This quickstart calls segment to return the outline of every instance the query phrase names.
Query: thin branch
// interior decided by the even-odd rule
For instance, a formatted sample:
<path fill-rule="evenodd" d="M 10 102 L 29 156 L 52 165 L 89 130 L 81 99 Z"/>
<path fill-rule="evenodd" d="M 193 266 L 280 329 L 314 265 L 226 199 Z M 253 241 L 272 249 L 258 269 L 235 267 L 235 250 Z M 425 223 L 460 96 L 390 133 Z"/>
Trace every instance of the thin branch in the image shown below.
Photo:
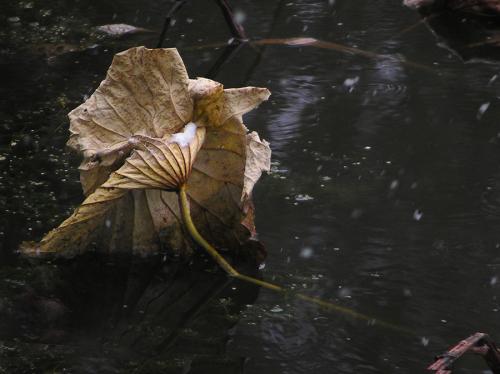
<path fill-rule="evenodd" d="M 252 45 L 256 51 L 257 55 L 249 69 L 248 68 L 242 83 L 246 84 L 251 78 L 254 72 L 260 63 L 262 59 L 265 52 L 266 46 L 256 47 L 253 43 Z M 278 23 L 279 17 L 284 7 L 283 4 L 283 0 L 280 0 L 275 9 L 274 9 L 272 21 L 267 33 L 267 39 L 272 36 Z"/>
<path fill-rule="evenodd" d="M 243 26 L 239 23 L 236 20 L 232 9 L 226 0 L 215 0 L 221 9 L 223 13 L 225 19 L 230 29 L 232 35 L 236 38 L 242 40 L 246 40 L 247 38 Z"/>
<path fill-rule="evenodd" d="M 238 53 L 242 46 L 246 44 L 246 42 L 242 42 L 236 39 L 224 48 L 223 53 L 219 56 L 215 62 L 206 74 L 205 76 L 210 79 L 214 79 L 219 72 L 222 67 L 227 63 Z"/>
<path fill-rule="evenodd" d="M 186 0 L 175 0 L 175 2 L 168 13 L 167 14 L 165 18 L 164 24 L 161 32 L 157 46 L 157 48 L 162 48 L 166 35 L 167 32 L 171 24 L 172 17 L 175 13 L 181 9 L 184 4 L 188 1 Z"/>

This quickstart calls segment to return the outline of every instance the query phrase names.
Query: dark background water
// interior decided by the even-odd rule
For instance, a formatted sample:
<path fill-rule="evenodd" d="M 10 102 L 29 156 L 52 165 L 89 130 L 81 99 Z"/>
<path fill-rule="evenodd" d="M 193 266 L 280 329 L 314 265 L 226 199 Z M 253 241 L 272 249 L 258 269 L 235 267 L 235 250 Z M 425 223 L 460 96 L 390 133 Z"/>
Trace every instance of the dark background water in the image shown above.
<path fill-rule="evenodd" d="M 215 78 L 228 87 L 251 85 L 269 87 L 272 98 L 245 118 L 247 126 L 272 143 L 273 172 L 259 182 L 255 194 L 258 232 L 269 253 L 262 276 L 413 331 L 409 334 L 357 320 L 278 294 L 238 284 L 226 284 L 223 277 L 203 270 L 203 266 L 153 265 L 146 261 L 104 260 L 90 256 L 68 263 L 28 264 L 14 255 L 20 241 L 35 240 L 62 221 L 82 199 L 77 172 L 78 160 L 64 151 L 68 126 L 66 114 L 95 90 L 116 52 L 137 45 L 155 47 L 170 1 L 3 1 L 0 19 L 0 314 L 0 372 L 67 372 L 292 373 L 421 373 L 436 353 L 475 331 L 484 331 L 500 341 L 500 186 L 499 69 L 494 49 L 476 51 L 468 45 L 485 34 L 484 25 L 447 16 L 431 20 L 431 30 L 417 12 L 404 8 L 399 0 L 273 1 L 232 1 L 250 39 L 310 37 L 368 51 L 373 54 L 348 53 L 337 46 L 245 45 L 222 66 Z M 192 77 L 207 75 L 231 35 L 214 2 L 192 0 L 177 14 L 163 46 L 178 48 Z M 127 23 L 155 31 L 116 39 L 97 34 L 93 27 L 112 23 Z M 478 358 L 466 360 L 462 373 L 480 372 L 485 369 Z"/>

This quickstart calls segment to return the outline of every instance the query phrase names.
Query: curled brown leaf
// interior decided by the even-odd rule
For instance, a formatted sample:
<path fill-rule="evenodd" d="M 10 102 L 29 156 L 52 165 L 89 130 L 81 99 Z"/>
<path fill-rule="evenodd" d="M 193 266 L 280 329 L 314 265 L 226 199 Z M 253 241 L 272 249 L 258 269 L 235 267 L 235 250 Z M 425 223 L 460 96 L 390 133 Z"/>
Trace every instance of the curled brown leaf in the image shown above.
<path fill-rule="evenodd" d="M 251 87 L 232 89 L 224 89 L 220 83 L 202 78 L 190 80 L 180 57 L 175 49 L 149 49 L 138 47 L 116 54 L 105 79 L 89 99 L 69 114 L 71 136 L 67 144 L 84 157 L 80 166 L 82 187 L 87 198 L 71 217 L 44 237 L 38 245 L 25 247 L 26 251 L 70 255 L 81 252 L 93 242 L 101 250 L 115 251 L 119 248 L 136 253 L 153 253 L 164 247 L 180 253 L 190 253 L 195 245 L 184 232 L 175 189 L 181 184 L 187 185 L 193 219 L 203 235 L 217 246 L 238 250 L 253 236 L 253 213 L 251 201 L 251 191 L 262 172 L 269 169 L 270 150 L 267 142 L 261 141 L 256 133 L 249 134 L 242 122 L 242 115 L 254 108 L 269 97 L 268 89 Z M 197 126 L 194 138 L 184 146 L 172 140 L 193 121 Z M 103 235 L 97 235 L 103 230 L 114 234 L 105 236 L 107 243 L 102 243 Z"/>

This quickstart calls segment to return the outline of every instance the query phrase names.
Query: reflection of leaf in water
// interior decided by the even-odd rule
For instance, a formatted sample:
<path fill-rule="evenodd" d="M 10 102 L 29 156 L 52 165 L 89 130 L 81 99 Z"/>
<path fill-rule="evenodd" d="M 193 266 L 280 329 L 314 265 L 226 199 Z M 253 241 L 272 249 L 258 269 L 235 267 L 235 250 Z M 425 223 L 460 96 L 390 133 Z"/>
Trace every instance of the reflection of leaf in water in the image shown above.
<path fill-rule="evenodd" d="M 488 46 L 488 45 L 497 47 L 500 46 L 500 35 L 497 33 L 490 36 L 483 41 L 476 42 L 466 45 L 467 48 L 472 48 L 484 46 Z"/>
<path fill-rule="evenodd" d="M 304 47 L 310 47 L 335 51 L 352 55 L 356 55 L 376 60 L 381 59 L 390 59 L 395 60 L 404 65 L 431 73 L 437 72 L 430 66 L 416 62 L 410 61 L 400 55 L 382 54 L 372 51 L 364 50 L 357 47 L 353 47 L 334 42 L 308 37 L 290 37 L 288 38 L 270 38 L 255 40 L 251 40 L 244 43 L 248 43 L 253 46 L 281 46 Z M 225 43 L 214 43 L 192 47 L 190 48 L 197 50 L 208 48 L 216 48 L 228 46 L 227 42 Z"/>
<path fill-rule="evenodd" d="M 344 45 L 334 42 L 326 41 L 308 37 L 295 37 L 291 38 L 275 38 L 258 40 L 251 43 L 255 45 L 277 45 L 300 46 L 309 46 L 324 49 L 335 50 L 341 52 L 365 57 L 375 59 L 395 59 L 399 61 L 403 64 L 418 69 L 433 72 L 432 68 L 428 66 L 410 61 L 400 57 L 393 55 L 382 54 Z"/>
<path fill-rule="evenodd" d="M 162 244 L 177 252 L 191 252 L 193 244 L 183 232 L 176 192 L 177 183 L 187 181 L 187 192 L 190 199 L 193 218 L 203 235 L 219 246 L 237 249 L 253 236 L 253 213 L 250 199 L 253 186 L 261 172 L 269 169 L 270 151 L 266 142 L 262 142 L 256 133 L 247 134 L 247 130 L 242 123 L 242 115 L 255 107 L 270 95 L 267 89 L 252 87 L 224 90 L 221 84 L 207 79 L 190 80 L 180 57 L 175 49 L 148 49 L 139 46 L 116 55 L 105 79 L 93 95 L 84 103 L 70 113 L 71 133 L 68 145 L 82 154 L 81 179 L 86 199 L 73 215 L 34 246 L 24 246 L 25 250 L 42 253 L 55 252 L 69 256 L 82 251 L 94 242 L 112 251 L 155 252 Z M 198 125 L 195 140 L 187 147 L 171 142 L 171 135 L 179 132 L 192 120 Z"/>
<path fill-rule="evenodd" d="M 182 373 L 183 364 L 181 358 L 198 361 L 197 353 L 213 360 L 225 358 L 225 345 L 230 329 L 236 322 L 240 309 L 254 301 L 257 294 L 256 287 L 234 283 L 229 285 L 225 277 L 214 275 L 203 258 L 194 258 L 189 265 L 175 261 L 162 262 L 160 258 L 154 256 L 146 258 L 114 256 L 112 262 L 108 256 L 88 253 L 76 260 L 60 261 L 58 266 L 43 262 L 29 268 L 2 268 L 2 277 L 21 282 L 15 288 L 3 285 L 0 289 L 0 367 L 7 373 L 33 372 L 33 367 L 50 373 L 54 367 L 64 367 L 70 372 L 103 372 L 103 367 L 112 368 L 118 372 L 158 372 L 161 366 L 160 361 L 171 361 L 170 370 L 163 368 L 162 373 Z M 233 286 L 238 286 L 239 297 L 232 302 L 229 313 L 219 299 L 234 296 Z"/>
<path fill-rule="evenodd" d="M 465 61 L 476 60 L 500 60 L 499 37 L 499 30 L 497 22 L 492 22 L 488 18 L 469 13 L 449 11 L 438 13 L 432 13 L 425 18 L 425 23 L 431 29 L 433 34 L 437 39 L 437 45 L 447 50 Z"/>
<path fill-rule="evenodd" d="M 439 11 L 448 8 L 457 11 L 468 12 L 480 15 L 486 15 L 497 14 L 500 10 L 500 0 L 448 0 L 444 1 L 428 0 L 404 0 L 403 4 L 411 8 L 418 9 L 422 9 L 425 11 Z"/>

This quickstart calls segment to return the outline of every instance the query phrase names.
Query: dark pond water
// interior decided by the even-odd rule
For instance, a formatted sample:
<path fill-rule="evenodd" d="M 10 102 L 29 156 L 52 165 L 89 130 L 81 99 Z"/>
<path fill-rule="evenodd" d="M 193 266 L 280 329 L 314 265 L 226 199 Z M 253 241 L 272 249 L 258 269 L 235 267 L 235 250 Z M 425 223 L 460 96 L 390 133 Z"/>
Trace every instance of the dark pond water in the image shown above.
<path fill-rule="evenodd" d="M 488 332 L 500 342 L 500 99 L 500 65 L 494 61 L 497 52 L 476 43 L 491 31 L 491 25 L 444 15 L 423 23 L 419 14 L 401 6 L 400 0 L 272 1 L 232 1 L 250 39 L 308 37 L 336 43 L 317 46 L 245 45 L 216 71 L 216 78 L 230 88 L 244 85 L 267 86 L 272 92 L 271 100 L 246 117 L 246 124 L 272 143 L 274 172 L 260 181 L 255 193 L 258 231 L 270 254 L 260 276 L 391 323 L 411 333 L 361 321 L 271 292 L 236 283 L 228 284 L 223 276 L 206 271 L 206 263 L 157 265 L 154 260 L 104 259 L 92 255 L 64 263 L 26 263 L 14 255 L 20 241 L 35 240 L 66 217 L 82 199 L 77 172 L 78 160 L 64 151 L 68 125 L 66 114 L 91 94 L 105 74 L 114 53 L 135 45 L 155 47 L 170 1 L 87 0 L 3 1 L 0 19 L 0 263 L 0 373 L 126 373 L 421 373 L 436 353 L 476 331 Z M 215 2 L 191 0 L 177 15 L 163 46 L 179 48 L 191 76 L 205 76 L 213 66 L 231 35 Z M 127 23 L 155 31 L 114 39 L 97 34 L 93 27 L 112 23 Z M 486 370 L 479 358 L 470 358 L 461 365 L 462 373 L 480 373 Z M 354 47 L 371 53 L 348 53 L 338 45 Z"/>

